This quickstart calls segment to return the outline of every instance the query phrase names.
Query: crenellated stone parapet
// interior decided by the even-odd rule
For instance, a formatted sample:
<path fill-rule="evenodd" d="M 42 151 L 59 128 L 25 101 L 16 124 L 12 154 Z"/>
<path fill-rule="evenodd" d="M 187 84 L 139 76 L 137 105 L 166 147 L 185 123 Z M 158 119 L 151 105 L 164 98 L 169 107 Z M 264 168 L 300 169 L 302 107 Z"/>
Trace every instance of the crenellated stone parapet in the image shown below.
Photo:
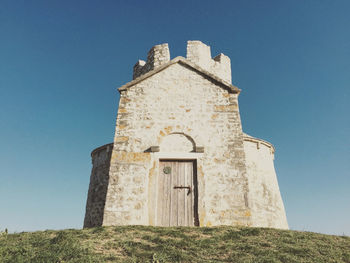
<path fill-rule="evenodd" d="M 200 41 L 187 41 L 187 52 L 186 59 L 197 65 L 207 71 L 221 79 L 229 84 L 233 83 L 232 82 L 231 77 L 231 65 L 229 57 L 221 53 L 212 59 L 211 55 L 211 51 L 210 46 L 205 44 Z M 148 53 L 147 62 L 140 60 L 135 64 L 133 71 L 133 79 L 135 79 L 146 73 L 163 65 L 170 61 L 170 53 L 169 48 L 167 43 L 153 46 Z"/>
<path fill-rule="evenodd" d="M 133 71 L 133 79 L 135 79 L 140 76 L 170 61 L 170 55 L 169 48 L 167 43 L 163 43 L 165 44 L 156 45 L 152 47 L 148 53 L 147 60 L 147 62 L 140 60 L 135 64 Z"/>
<path fill-rule="evenodd" d="M 221 53 L 212 59 L 210 46 L 205 44 L 200 41 L 187 41 L 187 59 L 196 64 L 197 64 L 206 70 L 214 74 L 223 80 L 229 83 L 232 83 L 231 76 L 231 65 L 229 57 Z"/>

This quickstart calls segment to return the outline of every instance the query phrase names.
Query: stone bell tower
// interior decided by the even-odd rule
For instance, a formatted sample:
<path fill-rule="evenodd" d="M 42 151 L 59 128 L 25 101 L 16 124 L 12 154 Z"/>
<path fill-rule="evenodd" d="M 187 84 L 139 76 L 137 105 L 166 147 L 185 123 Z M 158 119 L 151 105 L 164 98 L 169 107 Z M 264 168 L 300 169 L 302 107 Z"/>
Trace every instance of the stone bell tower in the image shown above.
<path fill-rule="evenodd" d="M 269 143 L 243 133 L 238 104 L 239 89 L 231 83 L 231 67 L 229 58 L 221 53 L 212 59 L 210 47 L 199 41 L 188 41 L 186 58 L 178 57 L 171 60 L 168 44 L 155 45 L 149 52 L 146 61 L 139 60 L 135 65 L 133 71 L 133 80 L 118 89 L 120 96 L 114 142 L 95 149 L 92 153 L 93 167 L 90 180 L 84 227 L 108 225 L 201 226 L 224 225 L 238 225 L 288 228 L 284 209 L 273 164 L 274 156 L 274 147 Z"/>

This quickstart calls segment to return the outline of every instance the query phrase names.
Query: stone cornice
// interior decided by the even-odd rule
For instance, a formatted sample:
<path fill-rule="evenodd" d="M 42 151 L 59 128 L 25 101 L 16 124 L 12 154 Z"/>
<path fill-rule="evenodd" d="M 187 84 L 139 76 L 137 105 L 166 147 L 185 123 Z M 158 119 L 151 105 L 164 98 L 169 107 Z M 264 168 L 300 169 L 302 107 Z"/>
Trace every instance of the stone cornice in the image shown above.
<path fill-rule="evenodd" d="M 245 133 L 243 133 L 243 137 L 244 141 L 248 141 L 257 143 L 258 144 L 262 144 L 270 148 L 272 153 L 276 152 L 275 151 L 275 147 L 270 143 L 264 140 L 257 138 L 251 136 Z"/>
<path fill-rule="evenodd" d="M 91 152 L 91 156 L 92 156 L 98 152 L 103 150 L 109 146 L 111 146 L 113 149 L 113 143 L 109 143 L 107 144 L 106 144 L 97 148 L 96 148 Z"/>

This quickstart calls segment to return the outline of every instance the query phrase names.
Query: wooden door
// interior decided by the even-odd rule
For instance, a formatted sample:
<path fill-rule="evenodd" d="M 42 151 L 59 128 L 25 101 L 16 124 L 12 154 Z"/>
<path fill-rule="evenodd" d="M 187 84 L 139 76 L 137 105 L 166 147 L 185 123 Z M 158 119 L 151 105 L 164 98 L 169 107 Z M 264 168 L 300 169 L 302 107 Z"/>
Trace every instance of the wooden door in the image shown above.
<path fill-rule="evenodd" d="M 194 180 L 195 179 L 194 161 L 172 161 L 160 161 L 158 181 L 157 212 L 157 225 L 164 226 L 192 226 L 196 225 L 196 210 L 197 205 L 195 205 L 197 190 Z"/>

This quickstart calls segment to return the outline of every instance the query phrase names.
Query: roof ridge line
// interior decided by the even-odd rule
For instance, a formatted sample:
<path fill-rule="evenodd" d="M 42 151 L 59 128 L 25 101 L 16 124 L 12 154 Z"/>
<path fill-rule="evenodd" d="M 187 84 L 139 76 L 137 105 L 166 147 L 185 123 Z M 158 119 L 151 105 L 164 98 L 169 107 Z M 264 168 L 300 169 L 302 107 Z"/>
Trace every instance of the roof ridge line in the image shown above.
<path fill-rule="evenodd" d="M 129 82 L 118 88 L 119 93 L 120 92 L 125 90 L 130 87 L 131 87 L 144 80 L 165 69 L 172 65 L 177 63 L 181 63 L 191 67 L 192 68 L 215 81 L 226 87 L 227 90 L 232 93 L 236 93 L 239 94 L 241 90 L 237 87 L 229 83 L 228 83 L 219 77 L 212 73 L 206 70 L 194 63 L 181 56 L 178 56 L 166 63 L 148 72 Z"/>

